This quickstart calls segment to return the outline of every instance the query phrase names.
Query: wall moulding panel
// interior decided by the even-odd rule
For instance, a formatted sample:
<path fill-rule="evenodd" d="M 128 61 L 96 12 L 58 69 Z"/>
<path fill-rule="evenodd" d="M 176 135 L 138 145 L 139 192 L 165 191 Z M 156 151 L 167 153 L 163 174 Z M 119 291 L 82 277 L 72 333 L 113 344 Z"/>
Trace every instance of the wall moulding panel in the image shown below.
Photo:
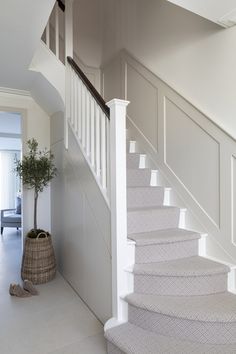
<path fill-rule="evenodd" d="M 231 216 L 232 224 L 231 222 L 232 240 L 233 243 L 236 247 L 236 155 L 232 155 L 231 160 L 231 199 Z"/>
<path fill-rule="evenodd" d="M 108 94 L 131 101 L 128 111 L 127 123 L 132 136 L 138 140 L 140 149 L 147 152 L 150 158 L 150 165 L 160 170 L 164 183 L 168 186 L 172 186 L 176 192 L 173 200 L 188 208 L 191 222 L 187 222 L 187 227 L 197 229 L 208 234 L 207 249 L 207 254 L 229 262 L 236 262 L 236 219 L 235 215 L 236 195 L 236 141 L 220 127 L 164 82 L 146 68 L 126 51 L 122 51 L 101 69 L 102 77 L 102 91 L 106 100 L 110 98 Z"/>
<path fill-rule="evenodd" d="M 165 110 L 165 114 L 164 118 L 165 124 L 165 163 L 175 175 L 179 179 L 192 195 L 196 201 L 203 209 L 217 226 L 220 227 L 220 159 L 219 151 L 220 149 L 219 142 L 212 137 L 207 130 L 197 124 L 193 118 L 186 114 L 183 109 L 170 100 L 166 96 L 164 100 Z"/>

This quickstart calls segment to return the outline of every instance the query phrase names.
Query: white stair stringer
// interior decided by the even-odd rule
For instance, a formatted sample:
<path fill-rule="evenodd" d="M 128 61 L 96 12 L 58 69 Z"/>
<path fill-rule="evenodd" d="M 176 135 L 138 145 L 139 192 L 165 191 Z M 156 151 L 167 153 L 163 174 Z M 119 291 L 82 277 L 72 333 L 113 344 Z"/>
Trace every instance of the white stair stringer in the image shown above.
<path fill-rule="evenodd" d="M 127 203 L 128 261 L 129 267 L 125 269 L 127 277 L 127 285 L 126 290 L 129 294 L 123 294 L 122 298 L 128 305 L 128 314 L 126 322 L 122 324 L 116 323 L 112 326 L 106 326 L 105 335 L 107 342 L 108 354 L 180 354 L 198 353 L 231 354 L 236 353 L 236 295 L 229 292 L 228 279 L 232 278 L 232 266 L 204 257 L 205 241 L 207 234 L 185 229 L 185 217 L 186 209 L 171 205 L 171 188 L 161 185 L 158 170 L 152 170 L 147 154 L 137 152 L 137 143 L 133 138 L 127 149 Z"/>

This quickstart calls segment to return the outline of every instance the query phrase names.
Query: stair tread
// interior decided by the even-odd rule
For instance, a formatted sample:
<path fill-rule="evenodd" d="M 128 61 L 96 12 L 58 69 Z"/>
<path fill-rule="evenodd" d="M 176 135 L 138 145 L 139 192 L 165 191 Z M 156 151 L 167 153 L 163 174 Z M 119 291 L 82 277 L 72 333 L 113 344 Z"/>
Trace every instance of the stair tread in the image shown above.
<path fill-rule="evenodd" d="M 187 354 L 191 353 L 200 354 L 206 353 L 211 354 L 232 354 L 236 352 L 236 344 L 230 344 L 221 345 L 211 344 L 206 344 L 182 340 L 162 335 L 159 335 L 136 326 L 128 322 L 119 326 L 110 329 L 105 332 L 105 338 L 116 346 L 126 354 L 180 354 Z"/>
<path fill-rule="evenodd" d="M 128 186 L 127 189 L 130 190 L 146 190 L 153 189 L 151 190 L 155 189 L 157 190 L 170 189 L 169 187 L 157 186 L 152 186 L 148 185 L 150 186 Z"/>
<path fill-rule="evenodd" d="M 196 321 L 213 322 L 236 322 L 236 295 L 229 292 L 218 293 L 218 294 L 195 296 L 167 296 L 149 295 L 133 293 L 126 296 L 126 300 L 130 305 L 150 311 L 163 314 L 168 316 Z"/>
<path fill-rule="evenodd" d="M 179 277 L 200 276 L 204 276 L 218 274 L 226 273 L 230 271 L 229 267 L 221 263 L 216 262 L 199 256 L 194 256 L 192 257 L 186 258 L 169 261 L 159 262 L 154 263 L 136 264 L 134 266 L 133 273 L 139 275 L 148 275 L 171 276 Z"/>
<path fill-rule="evenodd" d="M 177 242 L 199 239 L 201 238 L 201 235 L 197 232 L 179 228 L 175 228 L 171 229 L 166 229 L 140 233 L 128 235 L 128 238 L 136 242 L 136 245 L 139 246 L 154 244 L 172 243 Z"/>

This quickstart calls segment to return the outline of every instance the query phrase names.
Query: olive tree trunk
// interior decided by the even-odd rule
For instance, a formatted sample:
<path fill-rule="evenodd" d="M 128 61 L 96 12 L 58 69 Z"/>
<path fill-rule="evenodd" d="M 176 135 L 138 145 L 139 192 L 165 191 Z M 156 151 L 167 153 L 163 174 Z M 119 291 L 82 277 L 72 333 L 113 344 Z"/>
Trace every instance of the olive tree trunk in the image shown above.
<path fill-rule="evenodd" d="M 37 228 L 37 209 L 38 197 L 38 193 L 35 189 L 34 198 L 34 229 L 36 232 Z"/>

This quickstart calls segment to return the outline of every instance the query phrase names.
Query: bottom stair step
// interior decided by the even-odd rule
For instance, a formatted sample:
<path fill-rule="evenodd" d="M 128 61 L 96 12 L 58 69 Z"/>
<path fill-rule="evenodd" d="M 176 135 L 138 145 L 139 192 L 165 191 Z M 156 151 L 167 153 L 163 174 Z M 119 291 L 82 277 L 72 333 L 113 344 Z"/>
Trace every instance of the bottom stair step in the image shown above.
<path fill-rule="evenodd" d="M 106 331 L 105 336 L 108 342 L 108 354 L 191 354 L 236 354 L 236 344 L 218 345 L 197 343 L 176 339 L 162 335 L 158 335 L 152 332 L 150 332 L 129 323 L 124 324 Z"/>

